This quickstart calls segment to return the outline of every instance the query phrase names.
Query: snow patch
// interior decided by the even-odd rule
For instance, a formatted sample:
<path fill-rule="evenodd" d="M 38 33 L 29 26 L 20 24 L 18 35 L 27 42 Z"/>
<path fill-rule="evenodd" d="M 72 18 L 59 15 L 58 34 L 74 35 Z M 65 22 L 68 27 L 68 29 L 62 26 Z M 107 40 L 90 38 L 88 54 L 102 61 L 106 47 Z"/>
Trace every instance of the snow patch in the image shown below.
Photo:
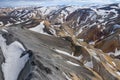
<path fill-rule="evenodd" d="M 93 68 L 93 62 L 91 61 L 89 62 L 87 62 L 84 64 L 86 67 Z"/>
<path fill-rule="evenodd" d="M 119 14 L 118 13 L 115 9 L 109 10 L 105 10 L 99 9 L 101 10 L 96 11 L 98 15 L 99 15 L 103 18 L 102 19 L 98 19 L 98 21 L 102 23 L 103 21 L 104 23 L 104 21 L 108 16 L 109 14 L 110 16 L 111 12 L 115 14 L 113 15 L 108 19 L 113 19 L 117 17 L 118 17 Z M 106 24 L 105 22 L 104 24 Z"/>
<path fill-rule="evenodd" d="M 56 36 L 56 31 L 52 28 L 50 28 L 50 32 L 55 36 Z"/>
<path fill-rule="evenodd" d="M 101 26 L 102 25 L 98 25 L 97 28 L 100 28 Z"/>
<path fill-rule="evenodd" d="M 0 22 L 0 26 L 3 26 L 4 25 L 3 22 Z"/>
<path fill-rule="evenodd" d="M 12 25 L 12 22 L 11 24 L 8 20 L 6 26 L 5 24 L 6 27 Z"/>
<path fill-rule="evenodd" d="M 81 55 L 77 57 L 76 57 L 67 52 L 61 50 L 55 49 L 53 49 L 55 52 L 66 55 L 75 59 L 80 60 L 84 57 Z"/>
<path fill-rule="evenodd" d="M 2 31 L 6 32 L 7 33 L 9 32 L 7 30 L 3 28 Z"/>
<path fill-rule="evenodd" d="M 61 53 L 66 55 L 70 55 L 70 53 L 60 50 L 56 49 L 54 49 L 56 52 Z"/>
<path fill-rule="evenodd" d="M 79 31 L 76 33 L 76 37 L 77 36 L 83 31 L 83 27 L 80 27 Z"/>
<path fill-rule="evenodd" d="M 28 54 L 27 54 L 24 56 L 20 58 L 20 57 L 23 52 L 24 50 L 25 52 L 25 50 L 22 44 L 17 41 L 15 41 L 9 45 L 6 44 L 6 40 L 1 36 L 3 35 L 0 35 L 0 46 L 2 51 L 5 58 L 5 63 L 2 63 L 1 67 L 2 65 L 2 69 L 4 76 L 5 80 L 17 80 L 18 76 L 20 72 L 24 67 L 25 63 L 27 62 L 29 58 L 28 59 Z"/>
<path fill-rule="evenodd" d="M 120 25 L 116 24 L 112 27 L 115 29 L 116 29 L 120 28 Z"/>
<path fill-rule="evenodd" d="M 78 41 L 83 42 L 85 40 L 83 39 L 78 39 Z"/>
<path fill-rule="evenodd" d="M 110 52 L 108 53 L 109 55 L 113 54 L 115 56 L 119 56 L 120 54 L 120 50 L 117 50 L 117 47 L 115 50 L 115 54 L 114 52 Z"/>
<path fill-rule="evenodd" d="M 94 45 L 96 44 L 94 43 L 96 42 L 92 41 L 90 42 L 89 43 L 89 44 Z"/>
<path fill-rule="evenodd" d="M 78 57 L 75 58 L 79 60 L 80 60 L 84 57 L 81 55 Z"/>
<path fill-rule="evenodd" d="M 100 61 L 100 58 L 94 55 L 93 57 L 98 61 Z"/>
<path fill-rule="evenodd" d="M 46 33 L 46 31 L 45 33 L 43 29 L 45 28 L 44 23 L 44 21 L 42 21 L 39 25 L 33 28 L 29 28 L 29 30 L 43 34 L 48 35 L 50 35 Z"/>
<path fill-rule="evenodd" d="M 116 73 L 120 76 L 120 72 L 117 71 Z"/>
<path fill-rule="evenodd" d="M 105 36 L 101 36 L 101 39 L 105 38 L 103 37 Z"/>
<path fill-rule="evenodd" d="M 52 6 L 50 7 L 46 6 L 38 9 L 41 13 L 43 15 L 47 15 L 51 13 L 53 11 L 55 11 L 59 9 L 59 7 Z"/>
<path fill-rule="evenodd" d="M 68 77 L 66 73 L 63 72 L 63 74 L 66 78 L 68 80 L 72 80 L 72 79 Z"/>
<path fill-rule="evenodd" d="M 114 68 L 111 64 L 107 63 L 108 66 L 114 69 Z"/>
<path fill-rule="evenodd" d="M 68 63 L 75 66 L 81 66 L 78 64 L 74 63 L 70 61 L 67 61 L 67 63 Z"/>

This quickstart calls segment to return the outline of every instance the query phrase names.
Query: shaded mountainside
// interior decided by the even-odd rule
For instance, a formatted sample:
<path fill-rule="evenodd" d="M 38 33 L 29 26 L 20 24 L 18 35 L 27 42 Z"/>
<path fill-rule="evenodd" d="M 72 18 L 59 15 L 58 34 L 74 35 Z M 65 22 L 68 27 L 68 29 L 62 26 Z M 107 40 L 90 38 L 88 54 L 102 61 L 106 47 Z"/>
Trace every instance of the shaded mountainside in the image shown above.
<path fill-rule="evenodd" d="M 8 79 L 15 80 L 120 80 L 120 51 L 119 53 L 120 47 L 120 9 L 120 4 L 109 4 L 111 5 L 106 5 L 98 7 L 92 7 L 66 6 L 38 7 L 16 8 L 4 8 L 0 9 L 0 28 L 1 26 L 0 35 L 0 55 L 1 59 L 0 65 L 1 63 L 0 72 L 0 80 L 10 80 Z M 11 75 L 8 75 L 10 70 L 12 71 Z M 10 62 L 14 62 L 14 67 L 12 67 L 12 63 Z"/>

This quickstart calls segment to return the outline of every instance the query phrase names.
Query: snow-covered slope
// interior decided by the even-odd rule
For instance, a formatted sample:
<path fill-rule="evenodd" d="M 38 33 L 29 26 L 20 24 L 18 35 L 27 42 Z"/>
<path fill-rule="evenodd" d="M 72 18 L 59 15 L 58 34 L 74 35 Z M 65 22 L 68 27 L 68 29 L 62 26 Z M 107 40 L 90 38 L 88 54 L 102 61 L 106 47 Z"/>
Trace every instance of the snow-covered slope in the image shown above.
<path fill-rule="evenodd" d="M 5 80 L 17 80 L 18 77 L 21 71 L 24 67 L 29 58 L 27 53 L 25 56 L 21 57 L 20 57 L 25 50 L 23 46 L 20 42 L 16 41 L 12 43 L 9 45 L 6 44 L 6 40 L 0 33 L 0 47 L 2 50 L 5 60 L 5 62 L 1 65 L 2 67 L 2 69 L 4 77 Z"/>
<path fill-rule="evenodd" d="M 50 35 L 44 31 L 45 27 L 44 25 L 44 21 L 43 21 L 41 22 L 40 23 L 40 24 L 33 28 L 29 28 L 29 30 L 43 34 L 48 35 Z"/>

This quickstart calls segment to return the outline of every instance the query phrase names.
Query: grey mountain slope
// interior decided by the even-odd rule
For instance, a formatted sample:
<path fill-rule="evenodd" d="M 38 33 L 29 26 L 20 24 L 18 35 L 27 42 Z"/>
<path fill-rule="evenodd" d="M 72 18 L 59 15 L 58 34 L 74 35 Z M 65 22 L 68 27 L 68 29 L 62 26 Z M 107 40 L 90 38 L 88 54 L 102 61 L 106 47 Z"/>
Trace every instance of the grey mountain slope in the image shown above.
<path fill-rule="evenodd" d="M 75 6 L 72 7 L 73 12 L 69 14 L 65 13 L 71 11 L 71 8 L 69 7 L 68 6 L 59 10 L 58 7 L 48 7 L 29 8 L 7 9 L 0 9 L 4 11 L 2 12 L 1 13 L 1 18 L 0 22 L 2 30 L 1 32 L 0 30 L 0 35 L 3 34 L 2 36 L 7 40 L 5 44 L 9 45 L 16 41 L 20 42 L 24 46 L 25 50 L 19 58 L 23 57 L 22 58 L 28 53 L 30 58 L 26 64 L 24 68 L 19 75 L 18 80 L 120 80 L 120 54 L 118 54 L 120 49 L 119 43 L 120 41 L 120 14 L 119 16 L 120 10 L 120 4 L 110 4 L 112 5 L 108 5 L 101 7 L 97 8 L 87 8 L 73 9 Z M 3 63 L 4 59 L 3 55 L 1 50 L 1 59 L 0 57 L 1 64 Z M 47 10 L 50 12 L 43 16 L 41 11 L 46 11 Z M 37 26 L 41 27 L 39 30 L 38 28 L 34 30 L 35 32 L 30 31 L 32 27 L 33 28 L 39 27 Z M 109 55 L 109 52 L 114 52 L 115 50 L 118 52 L 116 56 L 116 52 Z M 2 75 L 1 75 L 0 76 L 0 80 L 4 80 Z M 8 13 L 12 13 L 12 15 L 10 14 L 6 15 L 5 11 Z M 41 26 L 39 25 L 43 22 L 45 23 Z M 0 70 L 0 74 L 2 74 L 1 69 Z M 7 28 L 7 31 L 3 30 Z M 51 11 L 53 12 L 50 16 Z M 48 35 L 43 35 L 43 34 L 47 34 Z M 53 9 L 55 10 L 50 10 Z"/>
<path fill-rule="evenodd" d="M 47 36 L 42 34 L 36 33 L 28 30 L 24 30 L 19 28 L 17 28 L 11 27 L 13 28 L 9 28 L 8 32 L 11 34 L 13 34 L 13 38 L 18 40 L 23 43 L 25 47 L 29 50 L 32 50 L 33 54 L 30 58 L 26 65 L 20 74 L 18 78 L 18 80 L 66 80 L 73 75 L 75 75 L 78 79 L 83 80 L 83 79 L 88 80 L 93 80 L 91 79 L 99 80 L 103 80 L 95 73 L 94 73 L 90 70 L 82 65 L 81 64 L 80 62 L 75 59 L 70 57 L 63 54 L 58 53 L 54 51 L 55 48 L 60 50 L 65 51 L 70 53 L 71 52 L 70 43 L 62 39 L 51 36 Z M 75 66 L 71 64 L 67 63 L 67 61 L 71 61 L 75 63 L 81 65 L 79 66 Z"/>

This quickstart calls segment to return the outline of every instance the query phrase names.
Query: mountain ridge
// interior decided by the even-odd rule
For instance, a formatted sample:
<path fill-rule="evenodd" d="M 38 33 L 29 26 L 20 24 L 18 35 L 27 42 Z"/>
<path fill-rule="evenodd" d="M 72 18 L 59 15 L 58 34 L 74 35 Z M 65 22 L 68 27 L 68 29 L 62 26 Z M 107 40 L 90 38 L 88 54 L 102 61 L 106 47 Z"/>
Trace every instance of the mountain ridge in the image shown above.
<path fill-rule="evenodd" d="M 9 57 L 4 56 L 9 53 L 5 52 L 7 49 L 4 45 L 8 46 L 8 51 L 9 51 L 11 55 L 15 54 L 10 52 L 18 49 L 21 55 L 16 55 L 12 57 L 16 57 L 18 61 L 24 58 L 28 59 L 26 63 L 18 75 L 17 80 L 73 80 L 120 80 L 120 52 L 119 54 L 120 46 L 120 3 L 116 4 L 112 4 L 100 6 L 89 7 L 69 6 L 47 6 L 36 7 L 2 8 L 0 10 L 0 36 L 1 34 L 0 43 L 1 45 L 0 54 L 2 58 L 0 63 L 1 65 L 10 63 L 3 60 L 9 59 L 14 60 Z M 8 71 L 6 68 L 0 67 L 0 80 L 5 80 L 2 78 L 9 75 L 5 74 L 5 70 Z M 19 41 L 19 45 L 15 43 Z M 13 71 L 14 75 L 17 71 Z M 15 67 L 18 64 L 14 63 Z M 12 51 L 11 48 L 15 48 Z M 28 58 L 24 57 L 28 55 Z M 23 63 L 25 63 L 24 61 L 23 59 Z M 22 66 L 24 65 L 20 63 Z"/>

